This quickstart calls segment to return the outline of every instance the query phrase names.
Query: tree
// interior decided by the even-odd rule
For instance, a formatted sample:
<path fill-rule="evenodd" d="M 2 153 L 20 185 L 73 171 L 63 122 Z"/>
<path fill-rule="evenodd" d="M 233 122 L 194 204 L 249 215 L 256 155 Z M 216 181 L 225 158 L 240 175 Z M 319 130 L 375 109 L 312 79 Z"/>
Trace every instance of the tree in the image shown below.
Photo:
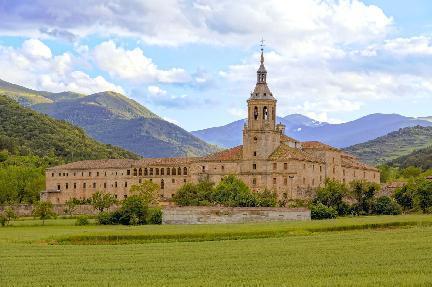
<path fill-rule="evenodd" d="M 337 212 L 334 208 L 323 205 L 325 204 L 319 203 L 315 203 L 317 204 L 313 204 L 310 206 L 311 212 L 311 218 L 320 220 L 321 219 L 332 219 L 337 217 Z"/>
<path fill-rule="evenodd" d="M 145 180 L 143 183 L 136 185 L 132 185 L 130 189 L 131 194 L 136 195 L 142 199 L 145 204 L 149 205 L 153 205 L 157 204 L 157 191 L 159 190 L 159 186 L 155 183 L 149 180 Z"/>
<path fill-rule="evenodd" d="M 203 180 L 195 184 L 190 182 L 183 185 L 176 193 L 173 198 L 175 203 L 180 206 L 206 206 L 211 205 L 213 201 L 214 183 L 207 180 Z"/>
<path fill-rule="evenodd" d="M 214 201 L 219 204 L 232 207 L 252 207 L 257 206 L 257 200 L 255 196 L 251 192 L 248 186 L 242 181 L 233 175 L 229 175 L 224 177 L 216 187 L 213 196 Z"/>
<path fill-rule="evenodd" d="M 410 180 L 408 183 L 397 189 L 396 190 L 394 194 L 394 197 L 398 204 L 405 210 L 410 210 L 414 208 L 414 198 L 417 191 L 417 188 L 415 183 L 414 180 Z"/>
<path fill-rule="evenodd" d="M 92 205 L 94 209 L 98 210 L 99 212 L 103 212 L 104 210 L 109 208 L 116 203 L 116 199 L 113 195 L 99 191 L 97 191 L 92 195 L 91 200 L 91 205 Z"/>
<path fill-rule="evenodd" d="M 77 207 L 77 204 L 76 199 L 70 199 L 65 202 L 65 206 L 66 206 L 64 210 L 65 213 L 70 215 L 71 216 L 73 214 Z"/>
<path fill-rule="evenodd" d="M 393 199 L 387 196 L 381 196 L 376 199 L 373 208 L 373 212 L 374 214 L 383 215 L 396 215 L 401 214 L 402 210 L 401 206 Z"/>
<path fill-rule="evenodd" d="M 352 197 L 353 196 L 356 201 L 356 204 L 354 204 L 353 209 L 354 212 L 361 215 L 368 214 L 372 212 L 373 202 L 374 197 L 376 192 L 378 191 L 380 187 L 378 184 L 364 181 L 362 180 L 357 180 L 350 183 Z"/>
<path fill-rule="evenodd" d="M 6 206 L 4 210 L 0 215 L 1 219 L 0 220 L 2 225 L 5 226 L 9 224 L 11 220 L 18 218 L 14 210 L 11 206 Z"/>
<path fill-rule="evenodd" d="M 414 198 L 414 203 L 416 207 L 420 209 L 423 213 L 427 213 L 429 212 L 431 207 L 432 207 L 432 182 L 424 179 L 421 179 L 417 180 L 417 191 Z"/>
<path fill-rule="evenodd" d="M 348 194 L 348 190 L 345 184 L 335 180 L 327 179 L 324 186 L 318 189 L 313 203 L 321 203 L 327 207 L 331 207 L 338 212 L 339 215 L 346 215 L 348 211 L 348 204 L 343 201 L 344 197 Z"/>
<path fill-rule="evenodd" d="M 33 216 L 38 217 L 42 220 L 43 226 L 46 219 L 49 219 L 56 216 L 55 212 L 53 210 L 53 205 L 51 202 L 45 201 L 40 201 L 35 204 L 35 208 L 33 211 Z"/>
<path fill-rule="evenodd" d="M 405 178 L 414 178 L 419 176 L 422 172 L 423 171 L 419 168 L 414 166 L 409 166 L 404 169 L 400 170 L 400 174 Z"/>

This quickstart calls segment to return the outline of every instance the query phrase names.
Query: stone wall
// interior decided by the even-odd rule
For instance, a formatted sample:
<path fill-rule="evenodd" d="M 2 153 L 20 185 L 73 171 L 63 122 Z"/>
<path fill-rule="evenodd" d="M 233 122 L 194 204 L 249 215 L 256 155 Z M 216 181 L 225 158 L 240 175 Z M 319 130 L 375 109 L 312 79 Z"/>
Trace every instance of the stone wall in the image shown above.
<path fill-rule="evenodd" d="M 21 204 L 17 205 L 14 205 L 13 208 L 16 214 L 20 217 L 32 216 L 32 212 L 34 208 L 33 205 L 27 204 Z M 98 211 L 94 210 L 94 208 L 90 205 L 77 205 L 75 210 L 72 215 L 94 215 L 98 214 Z M 58 215 L 65 215 L 64 211 L 66 207 L 66 205 L 62 204 L 53 204 L 53 211 Z M 0 205 L 0 212 L 4 211 L 5 206 Z M 110 210 L 114 210 L 118 207 L 113 206 Z"/>
<path fill-rule="evenodd" d="M 278 221 L 306 220 L 310 220 L 310 210 L 302 208 L 244 208 L 238 207 L 234 208 L 220 207 L 166 207 L 163 211 L 163 224 L 204 224 L 227 223 L 263 222 Z"/>

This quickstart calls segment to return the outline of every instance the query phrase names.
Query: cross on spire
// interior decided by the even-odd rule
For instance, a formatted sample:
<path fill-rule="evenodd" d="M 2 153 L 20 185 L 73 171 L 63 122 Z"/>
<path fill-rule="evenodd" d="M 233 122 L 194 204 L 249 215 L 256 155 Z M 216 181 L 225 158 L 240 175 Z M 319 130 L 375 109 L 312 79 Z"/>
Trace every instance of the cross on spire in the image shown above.
<path fill-rule="evenodd" d="M 264 42 L 266 41 L 262 38 L 260 42 L 261 44 L 260 43 L 261 49 L 262 52 L 265 45 Z"/>

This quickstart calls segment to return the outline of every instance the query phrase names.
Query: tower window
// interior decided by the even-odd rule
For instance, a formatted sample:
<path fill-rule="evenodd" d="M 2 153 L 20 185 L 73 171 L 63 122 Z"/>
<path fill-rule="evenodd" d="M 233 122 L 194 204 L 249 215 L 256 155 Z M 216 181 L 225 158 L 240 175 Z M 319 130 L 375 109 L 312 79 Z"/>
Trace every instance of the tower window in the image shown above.
<path fill-rule="evenodd" d="M 257 154 L 257 152 L 255 150 L 253 153 L 253 156 L 256 156 Z"/>
<path fill-rule="evenodd" d="M 253 178 L 252 183 L 254 185 L 256 185 L 256 178 Z"/>
<path fill-rule="evenodd" d="M 257 166 L 254 162 L 253 167 L 253 169 L 256 170 Z"/>
<path fill-rule="evenodd" d="M 263 118 L 264 120 L 268 120 L 268 110 L 266 106 L 263 108 Z"/>
<path fill-rule="evenodd" d="M 258 109 L 255 105 L 254 110 L 254 119 L 257 120 L 258 118 Z"/>
<path fill-rule="evenodd" d="M 183 170 L 183 175 L 187 175 L 187 167 L 184 167 Z"/>
<path fill-rule="evenodd" d="M 142 168 L 139 168 L 138 175 L 141 176 L 142 176 Z"/>

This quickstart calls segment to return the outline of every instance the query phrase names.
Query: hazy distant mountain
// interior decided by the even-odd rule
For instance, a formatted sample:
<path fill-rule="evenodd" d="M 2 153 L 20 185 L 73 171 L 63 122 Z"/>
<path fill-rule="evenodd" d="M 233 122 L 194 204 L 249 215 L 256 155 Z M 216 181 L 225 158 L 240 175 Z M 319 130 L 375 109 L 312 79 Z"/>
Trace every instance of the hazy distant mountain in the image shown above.
<path fill-rule="evenodd" d="M 120 94 L 112 92 L 106 92 L 89 95 L 85 95 L 69 92 L 58 93 L 40 92 L 2 81 L 0 81 L 0 91 L 7 96 L 16 100 L 21 104 L 59 119 L 65 120 L 84 129 L 90 136 L 102 142 L 119 146 L 146 157 L 168 157 L 191 156 L 201 156 L 216 151 L 217 147 L 210 145 L 181 128 L 164 120 L 140 104 Z"/>
<path fill-rule="evenodd" d="M 398 130 L 372 140 L 345 148 L 344 150 L 358 157 L 365 162 L 372 164 L 381 164 L 402 156 L 407 155 L 416 150 L 428 147 L 432 145 L 432 127 L 414 126 L 416 127 L 409 127 Z"/>
<path fill-rule="evenodd" d="M 425 170 L 428 169 L 432 168 L 432 144 L 431 146 L 421 149 L 415 151 L 407 155 L 402 156 L 395 159 L 390 162 L 393 165 L 398 166 L 404 168 L 410 166 L 414 166 L 419 167 Z"/>
<path fill-rule="evenodd" d="M 368 141 L 387 134 L 401 128 L 419 125 L 422 126 L 432 126 L 432 122 L 425 120 L 407 117 L 395 114 L 372 114 L 353 121 L 340 124 L 321 123 L 300 115 L 289 115 L 283 118 L 278 118 L 278 120 L 286 125 L 286 134 L 301 141 L 317 140 L 333 146 L 341 148 Z M 234 146 L 241 143 L 241 133 L 243 126 L 244 120 L 240 120 L 224 126 L 191 132 L 196 136 L 210 143 L 217 144 L 221 146 L 228 147 Z"/>
<path fill-rule="evenodd" d="M 205 141 L 214 144 L 224 147 L 232 147 L 238 145 L 242 143 L 242 130 L 247 119 L 242 119 L 223 126 L 210 128 L 196 131 L 192 131 L 191 133 Z M 299 114 L 293 114 L 282 117 L 277 117 L 277 122 L 285 124 L 286 128 L 287 134 L 301 130 L 307 127 L 317 127 L 327 125 L 328 123 L 320 122 Z"/>

